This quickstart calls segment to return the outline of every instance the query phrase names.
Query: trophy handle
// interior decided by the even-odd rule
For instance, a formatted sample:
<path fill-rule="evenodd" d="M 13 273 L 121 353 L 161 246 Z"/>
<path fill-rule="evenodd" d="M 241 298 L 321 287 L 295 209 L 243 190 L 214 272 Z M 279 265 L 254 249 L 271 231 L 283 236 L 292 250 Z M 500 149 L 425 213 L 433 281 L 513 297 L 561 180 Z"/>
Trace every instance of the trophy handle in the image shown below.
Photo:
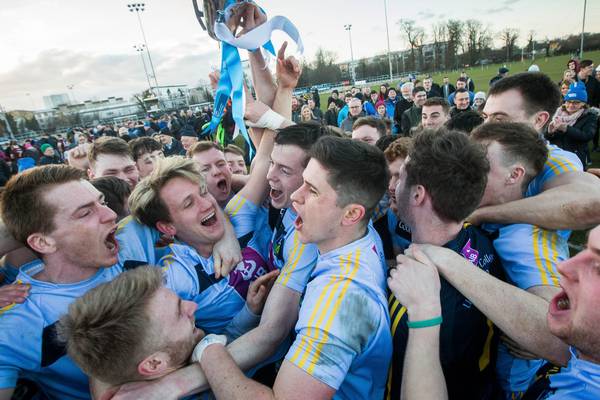
<path fill-rule="evenodd" d="M 211 38 L 218 40 L 214 32 L 214 25 L 215 21 L 218 17 L 219 13 L 225 6 L 226 0 L 203 0 L 203 5 L 202 10 L 198 5 L 198 0 L 192 0 L 193 5 L 196 17 L 202 28 L 204 30 L 208 33 Z"/>
<path fill-rule="evenodd" d="M 197 2 L 197 0 L 192 0 L 193 5 L 196 16 L 197 19 L 203 30 L 207 31 L 207 28 L 203 20 L 204 14 L 199 8 Z"/>

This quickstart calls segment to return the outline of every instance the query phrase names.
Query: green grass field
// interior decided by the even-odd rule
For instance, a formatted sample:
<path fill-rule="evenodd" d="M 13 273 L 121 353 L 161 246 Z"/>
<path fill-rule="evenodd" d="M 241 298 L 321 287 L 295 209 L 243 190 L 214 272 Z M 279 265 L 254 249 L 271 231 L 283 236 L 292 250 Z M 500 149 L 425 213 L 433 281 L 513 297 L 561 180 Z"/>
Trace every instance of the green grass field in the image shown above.
<path fill-rule="evenodd" d="M 489 81 L 493 76 L 497 75 L 498 69 L 505 64 L 492 64 L 481 67 L 464 68 L 464 69 L 475 84 L 475 91 L 482 91 L 487 92 L 489 85 Z M 563 73 L 566 68 L 566 64 L 570 57 L 566 55 L 560 56 L 539 58 L 534 61 L 540 68 L 541 72 L 549 75 L 553 81 L 557 82 L 562 79 Z M 441 84 L 444 76 L 448 76 L 451 81 L 454 85 L 462 70 L 455 71 L 446 71 L 431 74 L 432 78 L 435 83 Z M 527 71 L 527 70 L 532 63 L 530 59 L 525 61 L 506 64 L 509 69 L 511 74 Z M 584 58 L 594 60 L 596 64 L 600 63 L 600 51 L 592 51 L 584 54 Z M 326 103 L 330 93 L 320 93 L 321 103 L 321 109 L 325 112 L 327 105 Z M 378 91 L 380 85 L 373 85 L 372 89 Z M 393 81 L 394 86 L 397 86 L 398 81 Z"/>

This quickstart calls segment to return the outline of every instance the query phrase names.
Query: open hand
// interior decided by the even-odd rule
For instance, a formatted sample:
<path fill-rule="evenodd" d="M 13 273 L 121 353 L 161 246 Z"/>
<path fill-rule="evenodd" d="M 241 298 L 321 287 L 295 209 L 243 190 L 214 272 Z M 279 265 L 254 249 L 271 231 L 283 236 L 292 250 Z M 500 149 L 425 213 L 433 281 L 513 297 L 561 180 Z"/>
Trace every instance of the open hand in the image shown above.
<path fill-rule="evenodd" d="M 278 83 L 281 87 L 291 89 L 295 88 L 297 86 L 302 70 L 298 60 L 292 56 L 285 57 L 285 51 L 288 44 L 286 40 L 282 45 L 277 54 L 277 61 L 276 72 Z"/>
<path fill-rule="evenodd" d="M 246 299 L 247 305 L 251 312 L 257 315 L 261 314 L 268 295 L 276 279 L 279 274 L 279 270 L 274 270 L 258 278 L 250 284 Z"/>

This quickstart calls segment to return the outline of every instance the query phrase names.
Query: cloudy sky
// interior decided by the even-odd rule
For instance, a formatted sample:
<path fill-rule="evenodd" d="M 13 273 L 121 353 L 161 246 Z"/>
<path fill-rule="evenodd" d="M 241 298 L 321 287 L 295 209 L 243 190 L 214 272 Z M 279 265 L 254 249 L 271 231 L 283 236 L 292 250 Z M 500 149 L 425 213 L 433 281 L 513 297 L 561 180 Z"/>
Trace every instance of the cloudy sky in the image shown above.
<path fill-rule="evenodd" d="M 67 85 L 74 85 L 72 94 L 77 100 L 98 99 L 113 95 L 129 97 L 132 93 L 141 91 L 147 86 L 141 60 L 132 46 L 143 42 L 135 14 L 128 11 L 125 0 L 0 0 L 0 104 L 5 110 L 43 108 L 42 95 L 68 93 Z M 567 3 L 563 0 L 433 0 L 421 1 L 387 0 L 391 50 L 407 48 L 396 25 L 399 18 L 411 18 L 428 30 L 433 23 L 446 19 L 478 19 L 495 31 L 508 26 L 520 29 L 522 43 L 530 30 L 534 30 L 539 39 L 580 33 L 584 0 L 572 0 Z M 334 51 L 340 61 L 350 58 L 348 35 L 342 26 L 352 24 L 352 38 L 355 59 L 385 52 L 387 48 L 383 0 L 257 0 L 269 15 L 285 15 L 299 27 L 305 47 L 304 56 L 310 61 L 319 46 Z M 207 76 L 209 71 L 219 65 L 219 47 L 201 29 L 195 18 L 191 0 L 147 0 L 142 20 L 155 67 L 159 84 L 196 84 Z M 600 0 L 589 0 L 585 31 L 600 31 Z M 285 38 L 283 34 L 274 36 L 275 47 Z"/>

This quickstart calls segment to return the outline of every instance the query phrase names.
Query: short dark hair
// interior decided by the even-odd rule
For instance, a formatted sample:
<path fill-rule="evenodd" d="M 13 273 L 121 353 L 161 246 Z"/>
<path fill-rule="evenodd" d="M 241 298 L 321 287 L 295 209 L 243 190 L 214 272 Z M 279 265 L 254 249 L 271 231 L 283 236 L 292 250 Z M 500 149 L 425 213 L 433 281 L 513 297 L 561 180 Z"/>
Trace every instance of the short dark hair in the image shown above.
<path fill-rule="evenodd" d="M 484 119 L 479 112 L 472 110 L 466 110 L 456 114 L 449 119 L 446 123 L 446 127 L 450 130 L 455 130 L 463 132 L 468 134 L 474 129 L 484 123 Z"/>
<path fill-rule="evenodd" d="M 229 144 L 225 147 L 224 152 L 225 153 L 231 153 L 236 154 L 242 157 L 245 157 L 245 152 L 239 147 L 233 144 Z"/>
<path fill-rule="evenodd" d="M 399 137 L 394 140 L 384 151 L 384 155 L 388 163 L 394 162 L 396 159 L 400 158 L 405 159 L 411 151 L 413 144 L 413 137 Z"/>
<path fill-rule="evenodd" d="M 310 150 L 320 137 L 330 135 L 340 136 L 330 128 L 332 127 L 322 125 L 314 122 L 305 122 L 279 129 L 274 141 L 278 145 L 293 145 L 298 147 L 304 151 L 306 155 L 303 165 L 305 167 L 308 163 L 310 157 L 308 154 Z"/>
<path fill-rule="evenodd" d="M 88 156 L 89 163 L 93 166 L 99 155 L 104 154 L 109 154 L 121 156 L 126 157 L 131 157 L 131 152 L 127 142 L 121 138 L 105 136 L 94 141 L 89 151 Z"/>
<path fill-rule="evenodd" d="M 580 65 L 580 69 L 587 68 L 589 66 L 593 65 L 593 61 L 589 59 L 584 59 L 586 60 L 582 60 L 579 65 Z"/>
<path fill-rule="evenodd" d="M 147 153 L 152 153 L 153 151 L 162 150 L 162 145 L 155 140 L 149 137 L 140 137 L 130 141 L 128 144 L 134 161 L 137 161 L 139 157 Z"/>
<path fill-rule="evenodd" d="M 354 123 L 352 127 L 353 131 L 358 128 L 362 126 L 369 126 L 375 128 L 381 137 L 386 135 L 386 127 L 384 122 L 380 119 L 373 117 L 359 117 Z"/>
<path fill-rule="evenodd" d="M 439 97 L 432 97 L 430 98 L 429 98 L 424 102 L 423 107 L 428 106 L 441 106 L 444 112 L 444 113 L 448 114 L 450 107 L 449 103 L 443 98 Z"/>
<path fill-rule="evenodd" d="M 425 88 L 422 86 L 417 86 L 415 87 L 414 87 L 412 92 L 413 96 L 417 94 L 419 92 L 426 92 Z"/>
<path fill-rule="evenodd" d="M 457 82 L 464 82 L 465 84 L 469 82 L 468 81 L 467 78 L 463 77 L 459 77 L 457 80 Z M 464 74 L 464 71 L 463 72 Z"/>
<path fill-rule="evenodd" d="M 27 238 L 34 233 L 48 234 L 56 229 L 54 219 L 59 205 L 48 203 L 44 198 L 44 193 L 48 192 L 52 187 L 71 182 L 85 179 L 85 171 L 66 165 L 46 165 L 26 170 L 12 177 L 7 183 L 2 194 L 0 204 L 1 215 L 7 229 L 16 240 L 27 245 Z"/>
<path fill-rule="evenodd" d="M 188 149 L 186 156 L 190 158 L 195 154 L 210 150 L 211 149 L 215 149 L 221 152 L 224 152 L 224 148 L 218 143 L 211 141 L 207 140 L 203 140 L 195 143 Z"/>
<path fill-rule="evenodd" d="M 426 130 L 414 137 L 414 144 L 409 154 L 409 158 L 405 165 L 407 175 L 406 182 L 406 188 L 416 185 L 422 185 L 427 191 L 431 198 L 433 208 L 439 218 L 447 221 L 460 222 L 464 220 L 476 209 L 480 202 L 486 186 L 488 173 L 490 168 L 484 149 L 481 145 L 472 141 L 465 134 L 455 131 L 433 130 Z"/>
<path fill-rule="evenodd" d="M 455 91 L 455 97 L 456 95 L 456 94 L 461 93 L 468 93 L 468 90 L 465 88 L 460 88 Z"/>
<path fill-rule="evenodd" d="M 482 125 L 475 129 L 471 134 L 471 138 L 478 142 L 489 142 L 496 141 L 502 146 L 503 152 L 502 158 L 505 165 L 518 161 L 526 165 L 526 174 L 524 182 L 524 191 L 531 180 L 542 171 L 547 160 L 548 156 L 548 149 L 542 136 L 527 124 L 511 122 L 494 122 Z"/>
<path fill-rule="evenodd" d="M 375 146 L 380 149 L 380 150 L 385 152 L 385 151 L 390 145 L 390 144 L 396 140 L 396 136 L 389 135 L 385 134 L 387 135 L 381 137 L 376 141 Z"/>
<path fill-rule="evenodd" d="M 347 92 L 349 93 L 345 93 L 344 98 L 352 98 L 354 97 L 351 93 Z"/>
<path fill-rule="evenodd" d="M 364 222 L 369 220 L 376 206 L 386 190 L 389 182 L 389 174 L 386 162 L 382 151 L 373 146 L 360 141 L 354 141 L 350 139 L 331 136 L 324 136 L 318 140 L 309 152 L 310 156 L 320 163 L 328 171 L 327 180 L 330 186 L 337 192 L 337 205 L 341 207 L 354 203 L 362 205 L 365 209 Z"/>
<path fill-rule="evenodd" d="M 120 219 L 127 215 L 124 205 L 126 204 L 130 194 L 131 194 L 131 188 L 127 182 L 115 176 L 105 176 L 91 180 L 90 183 L 99 191 L 104 194 L 104 198 L 109 208 L 115 212 Z"/>
<path fill-rule="evenodd" d="M 562 98 L 558 86 L 545 74 L 538 72 L 524 72 L 502 78 L 491 86 L 488 93 L 488 98 L 495 95 L 499 95 L 513 89 L 517 90 L 523 98 L 525 110 L 530 116 L 541 111 L 546 111 L 552 116 L 559 106 Z"/>

